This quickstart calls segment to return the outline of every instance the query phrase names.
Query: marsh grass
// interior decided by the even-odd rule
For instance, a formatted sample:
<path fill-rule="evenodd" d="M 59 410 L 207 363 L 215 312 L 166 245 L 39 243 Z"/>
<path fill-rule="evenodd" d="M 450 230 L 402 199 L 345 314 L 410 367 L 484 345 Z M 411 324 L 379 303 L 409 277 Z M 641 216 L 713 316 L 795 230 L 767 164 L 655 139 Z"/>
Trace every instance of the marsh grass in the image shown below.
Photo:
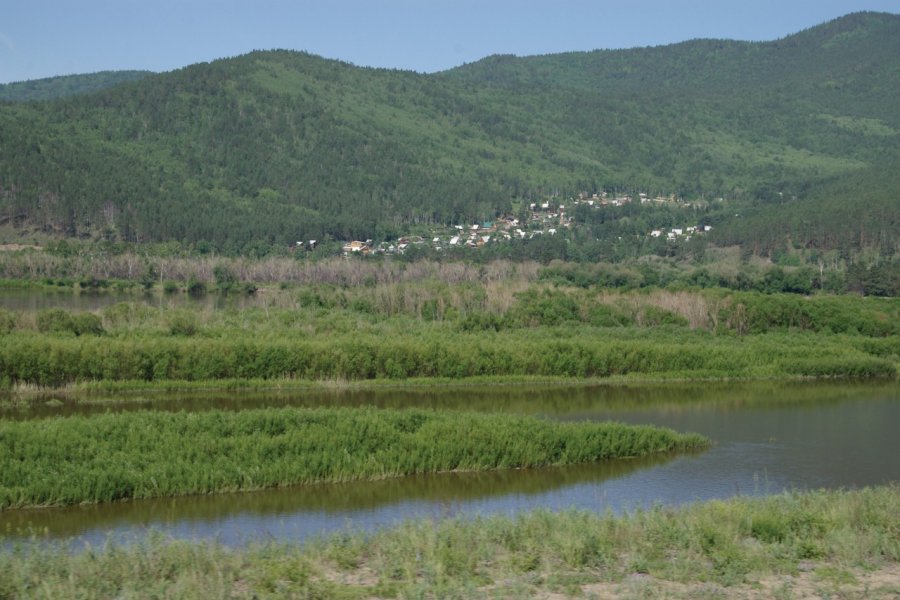
<path fill-rule="evenodd" d="M 375 479 L 420 473 L 538 467 L 582 463 L 704 447 L 709 441 L 701 436 L 647 426 L 633 426 L 614 423 L 564 423 L 510 415 L 420 410 L 381 410 L 362 408 L 286 408 L 192 413 L 145 412 L 0 423 L 0 509 L 245 490 L 323 482 Z"/>
<path fill-rule="evenodd" d="M 0 554 L 0 597 L 238 597 L 372 598 L 377 597 L 545 597 L 552 593 L 578 597 L 602 584 L 607 593 L 633 593 L 636 578 L 646 581 L 644 589 L 656 598 L 678 583 L 684 594 L 715 591 L 717 596 L 754 591 L 759 598 L 767 592 L 760 582 L 785 576 L 779 592 L 789 595 L 792 577 L 807 571 L 835 590 L 870 572 L 896 573 L 900 554 L 900 529 L 896 517 L 900 500 L 900 488 L 894 485 L 853 491 L 823 491 L 707 502 L 676 509 L 658 507 L 617 517 L 573 510 L 557 513 L 539 510 L 510 517 L 460 518 L 438 521 L 413 521 L 371 534 L 345 532 L 300 546 L 270 545 L 233 549 L 210 543 L 170 542 L 154 536 L 127 547 L 112 545 L 76 553 L 30 544 Z M 866 591 L 872 597 L 891 597 L 898 589 L 895 583 Z"/>
<path fill-rule="evenodd" d="M 509 377 L 580 378 L 646 375 L 673 378 L 848 377 L 896 377 L 900 336 L 875 338 L 847 335 L 803 333 L 768 333 L 742 337 L 717 335 L 675 327 L 662 327 L 651 330 L 562 326 L 504 332 L 450 332 L 432 325 L 387 326 L 362 324 L 357 328 L 320 335 L 245 329 L 224 329 L 211 333 L 199 325 L 192 334 L 137 334 L 118 337 L 90 335 L 68 336 L 21 332 L 2 337 L 0 348 L 0 376 L 5 389 L 23 383 L 56 388 L 72 383 L 96 381 L 128 381 L 293 380 L 322 381 L 403 380 L 410 378 L 449 379 L 480 377 Z"/>
<path fill-rule="evenodd" d="M 457 286 L 428 280 L 379 283 L 357 289 L 328 285 L 314 285 L 276 292 L 263 306 L 216 309 L 209 306 L 152 307 L 136 302 L 122 302 L 89 314 L 53 309 L 37 312 L 0 312 L 0 390 L 27 384 L 55 388 L 85 382 L 220 382 L 230 386 L 235 381 L 340 381 L 484 378 L 599 378 L 639 376 L 694 379 L 782 377 L 896 377 L 900 356 L 900 303 L 887 299 L 750 294 L 714 290 L 673 292 L 661 290 L 624 293 L 495 280 L 486 272 L 484 284 L 471 282 L 469 272 Z"/>

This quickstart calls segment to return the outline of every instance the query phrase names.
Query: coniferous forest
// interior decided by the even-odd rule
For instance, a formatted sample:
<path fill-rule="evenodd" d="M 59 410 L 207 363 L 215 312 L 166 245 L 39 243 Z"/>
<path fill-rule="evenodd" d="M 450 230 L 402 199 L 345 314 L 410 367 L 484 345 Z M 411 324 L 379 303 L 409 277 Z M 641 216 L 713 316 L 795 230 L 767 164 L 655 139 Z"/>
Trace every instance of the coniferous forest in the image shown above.
<path fill-rule="evenodd" d="M 410 232 L 427 234 L 428 228 L 482 222 L 520 213 L 532 202 L 609 194 L 674 198 L 690 207 L 690 221 L 712 225 L 709 243 L 741 246 L 746 252 L 776 258 L 792 247 L 814 252 L 873 253 L 891 260 L 897 250 L 900 149 L 900 76 L 900 16 L 859 12 L 772 42 L 696 40 L 668 46 L 526 57 L 495 56 L 435 74 L 364 68 L 294 51 L 261 51 L 163 73 L 99 74 L 0 87 L 0 226 L 67 236 L 135 243 L 175 241 L 231 254 L 285 246 L 299 240 L 393 240 Z M 568 252 L 594 260 L 667 252 L 644 242 L 650 229 L 677 225 L 672 207 L 636 204 L 577 212 Z"/>

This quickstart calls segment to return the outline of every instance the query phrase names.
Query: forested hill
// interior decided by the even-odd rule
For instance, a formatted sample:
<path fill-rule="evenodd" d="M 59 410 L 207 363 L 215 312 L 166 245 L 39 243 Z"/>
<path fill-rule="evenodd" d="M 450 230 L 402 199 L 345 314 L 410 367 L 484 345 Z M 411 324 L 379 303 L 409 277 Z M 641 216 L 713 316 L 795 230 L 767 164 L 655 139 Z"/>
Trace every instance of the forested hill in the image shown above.
<path fill-rule="evenodd" d="M 470 82 L 511 87 L 562 87 L 590 92 L 689 94 L 708 96 L 729 96 L 754 90 L 767 93 L 785 91 L 792 100 L 810 99 L 812 93 L 823 94 L 843 107 L 849 97 L 868 97 L 870 92 L 898 90 L 896 53 L 900 44 L 897 38 L 900 16 L 880 13 L 856 13 L 772 42 L 748 42 L 700 39 L 667 46 L 571 53 L 521 58 L 507 55 L 493 56 L 446 72 L 445 76 Z M 889 98 L 873 97 L 874 105 L 889 111 L 884 116 L 895 116 Z"/>
<path fill-rule="evenodd" d="M 0 220 L 74 234 L 102 231 L 126 240 L 208 240 L 223 249 L 239 248 L 250 241 L 285 243 L 299 239 L 390 237 L 423 223 L 458 223 L 490 218 L 511 209 L 518 199 L 616 188 L 707 197 L 721 196 L 754 205 L 790 198 L 866 173 L 870 192 L 882 199 L 893 192 L 876 174 L 900 166 L 900 16 L 861 12 L 771 43 L 698 40 L 664 47 L 519 58 L 494 57 L 436 75 L 363 68 L 291 51 L 260 52 L 193 66 L 88 94 L 37 103 L 0 105 Z M 783 208 L 775 202 L 768 216 Z"/>
<path fill-rule="evenodd" d="M 115 86 L 126 82 L 139 80 L 151 74 L 151 71 L 129 70 L 127 71 L 104 71 L 87 74 L 68 75 L 3 84 L 0 84 L 0 101 L 22 102 L 29 101 L 43 101 L 68 96 L 88 93 Z"/>

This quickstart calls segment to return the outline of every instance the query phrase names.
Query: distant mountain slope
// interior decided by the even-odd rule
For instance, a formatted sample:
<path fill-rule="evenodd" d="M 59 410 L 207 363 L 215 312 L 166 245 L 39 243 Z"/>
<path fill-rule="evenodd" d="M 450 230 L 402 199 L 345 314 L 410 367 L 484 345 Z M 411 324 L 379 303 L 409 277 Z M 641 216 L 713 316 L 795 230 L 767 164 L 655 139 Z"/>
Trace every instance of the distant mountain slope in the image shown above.
<path fill-rule="evenodd" d="M 67 75 L 5 84 L 0 84 L 0 101 L 17 102 L 50 100 L 63 97 L 93 92 L 127 82 L 139 80 L 154 73 L 148 71 L 128 70 L 126 71 L 105 71 L 88 74 Z"/>
<path fill-rule="evenodd" d="M 715 95 L 755 89 L 790 91 L 796 96 L 816 91 L 840 96 L 863 84 L 891 90 L 898 90 L 896 58 L 900 45 L 900 15 L 880 13 L 856 13 L 772 42 L 747 42 L 701 39 L 671 45 L 620 50 L 601 50 L 519 58 L 506 55 L 493 56 L 444 72 L 444 76 L 473 83 L 487 83 L 492 85 L 557 87 L 612 93 L 669 93 Z M 887 109 L 890 98 L 881 98 Z M 873 89 L 856 90 L 866 95 Z"/>
<path fill-rule="evenodd" d="M 822 251 L 838 248 L 848 253 L 870 249 L 878 251 L 882 256 L 891 257 L 900 251 L 900 163 L 895 162 L 856 172 L 812 185 L 798 197 L 788 197 L 747 207 L 740 215 L 716 228 L 712 239 L 721 244 L 746 246 L 757 254 L 771 255 L 789 243 L 796 247 Z"/>
<path fill-rule="evenodd" d="M 103 229 L 126 240 L 208 240 L 223 248 L 240 248 L 255 241 L 283 243 L 306 238 L 385 237 L 404 232 L 416 224 L 472 222 L 510 210 L 515 199 L 616 187 L 689 195 L 725 196 L 749 204 L 768 203 L 772 211 L 782 210 L 774 198 L 801 196 L 821 182 L 865 172 L 873 175 L 872 194 L 894 193 L 877 175 L 880 166 L 900 163 L 900 16 L 861 12 L 771 43 L 698 40 L 664 47 L 518 58 L 494 57 L 437 75 L 362 68 L 290 51 L 261 52 L 192 66 L 84 96 L 65 97 L 49 103 L 0 105 L 0 217 L 72 234 Z"/>

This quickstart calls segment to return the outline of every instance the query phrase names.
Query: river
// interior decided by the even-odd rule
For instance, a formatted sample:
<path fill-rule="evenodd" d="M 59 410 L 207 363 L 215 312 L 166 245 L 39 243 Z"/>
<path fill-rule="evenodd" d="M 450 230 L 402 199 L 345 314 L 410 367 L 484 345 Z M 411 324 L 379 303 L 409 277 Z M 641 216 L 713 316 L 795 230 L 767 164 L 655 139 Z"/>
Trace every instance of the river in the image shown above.
<path fill-rule="evenodd" d="M 419 406 L 532 414 L 563 420 L 615 420 L 630 423 L 648 423 L 701 433 L 713 439 L 713 446 L 704 452 L 558 468 L 469 473 L 449 473 L 361 483 L 308 485 L 268 491 L 134 501 L 56 509 L 21 510 L 0 512 L 0 531 L 7 545 L 31 536 L 77 546 L 102 544 L 107 539 L 130 542 L 152 531 L 180 539 L 217 540 L 229 546 L 268 540 L 292 542 L 347 529 L 371 530 L 414 517 L 437 518 L 460 515 L 513 514 L 521 510 L 574 508 L 618 512 L 656 504 L 677 505 L 702 500 L 820 488 L 849 488 L 900 481 L 900 434 L 900 385 L 893 383 L 753 382 L 594 386 L 518 386 L 329 392 L 171 395 L 153 394 L 116 399 L 51 397 L 37 399 L 30 407 L 5 407 L 1 418 L 48 418 L 58 415 L 124 410 L 197 410 L 267 406 L 370 405 L 386 407 Z"/>

